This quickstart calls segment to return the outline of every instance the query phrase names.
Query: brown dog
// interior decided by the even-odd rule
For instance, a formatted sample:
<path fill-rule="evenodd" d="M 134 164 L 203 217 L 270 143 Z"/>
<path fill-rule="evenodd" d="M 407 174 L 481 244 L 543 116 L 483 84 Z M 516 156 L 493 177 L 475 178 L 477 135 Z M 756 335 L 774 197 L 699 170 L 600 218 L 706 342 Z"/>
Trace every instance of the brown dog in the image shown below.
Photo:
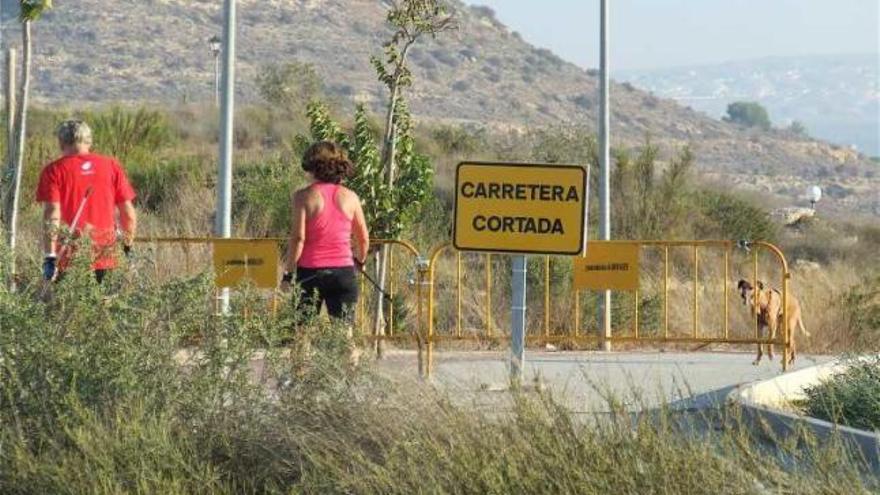
<path fill-rule="evenodd" d="M 775 289 L 765 289 L 763 282 L 757 281 L 757 296 L 753 294 L 754 288 L 747 280 L 739 280 L 737 288 L 740 292 L 744 305 L 750 304 L 754 315 L 756 310 L 754 306 L 757 298 L 757 314 L 759 330 L 762 335 L 765 328 L 769 328 L 770 340 L 774 339 L 782 321 L 783 314 L 782 309 L 782 295 L 780 291 Z M 789 363 L 794 362 L 796 351 L 794 329 L 798 329 L 806 336 L 810 336 L 803 324 L 800 302 L 793 294 L 789 294 L 786 312 L 791 333 L 791 352 Z M 753 364 L 757 365 L 763 357 L 762 347 L 759 343 L 756 359 Z M 773 360 L 773 345 L 768 343 L 768 359 Z"/>

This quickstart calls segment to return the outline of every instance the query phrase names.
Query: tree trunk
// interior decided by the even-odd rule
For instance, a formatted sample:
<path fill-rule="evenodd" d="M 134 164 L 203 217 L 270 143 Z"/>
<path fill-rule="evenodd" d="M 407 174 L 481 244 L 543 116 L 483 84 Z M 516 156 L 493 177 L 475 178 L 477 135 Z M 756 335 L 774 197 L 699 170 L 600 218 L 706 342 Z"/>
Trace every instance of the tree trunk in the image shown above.
<path fill-rule="evenodd" d="M 409 50 L 416 39 L 411 39 L 404 46 L 401 52 L 399 61 L 395 71 L 395 76 L 391 86 L 386 118 L 383 149 L 383 163 L 385 168 L 386 182 L 389 190 L 393 190 L 395 181 L 396 137 L 397 129 L 395 119 L 395 115 L 400 92 L 400 81 Z M 389 256 L 391 245 L 382 245 L 381 251 L 377 259 L 377 282 L 383 292 L 385 290 L 388 273 Z M 373 329 L 373 334 L 378 337 L 384 337 L 386 328 L 386 320 L 384 316 L 384 296 L 379 293 L 376 303 L 376 311 Z M 385 341 L 377 338 L 375 350 L 379 359 L 383 359 L 385 352 Z"/>
<path fill-rule="evenodd" d="M 399 92 L 399 87 L 396 80 L 391 90 L 391 94 L 387 112 L 383 151 L 383 160 L 385 171 L 385 181 L 389 188 L 393 190 L 395 178 L 396 132 L 396 123 L 394 118 Z M 390 249 L 390 245 L 384 244 L 377 256 L 377 282 L 381 290 L 385 290 Z M 373 325 L 373 335 L 379 337 L 384 337 L 386 330 L 386 319 L 384 314 L 385 308 L 383 295 L 379 293 L 375 305 L 375 313 Z M 375 348 L 377 358 L 382 359 L 385 353 L 385 341 L 377 338 Z"/>
<path fill-rule="evenodd" d="M 23 51 L 22 66 L 22 80 L 16 118 L 16 134 L 15 175 L 11 198 L 8 205 L 7 218 L 9 223 L 7 232 L 9 236 L 8 242 L 10 251 L 10 271 L 11 277 L 10 286 L 12 290 L 16 289 L 16 275 L 15 252 L 17 240 L 17 226 L 21 184 L 23 172 L 24 158 L 26 143 L 26 124 L 30 82 L 32 42 L 31 37 L 31 21 L 24 21 L 22 28 Z"/>
<path fill-rule="evenodd" d="M 8 231 L 9 221 L 8 210 L 12 192 L 12 184 L 15 170 L 16 128 L 15 119 L 17 108 L 16 56 L 16 51 L 9 48 L 6 52 L 6 67 L 5 106 L 7 121 L 6 149 L 5 166 L 0 184 L 2 191 L 0 195 L 0 214 L 2 221 L 4 237 Z"/>

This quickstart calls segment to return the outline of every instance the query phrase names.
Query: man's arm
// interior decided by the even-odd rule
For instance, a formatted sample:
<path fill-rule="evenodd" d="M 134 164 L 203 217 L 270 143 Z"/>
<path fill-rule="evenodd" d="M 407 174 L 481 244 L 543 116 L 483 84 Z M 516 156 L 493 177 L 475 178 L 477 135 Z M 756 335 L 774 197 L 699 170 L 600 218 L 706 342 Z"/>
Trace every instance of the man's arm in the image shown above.
<path fill-rule="evenodd" d="M 61 218 L 61 210 L 60 203 L 56 202 L 44 202 L 43 225 L 43 251 L 46 256 L 54 255 L 58 255 L 58 232 L 60 228 Z"/>
<path fill-rule="evenodd" d="M 125 247 L 130 248 L 133 244 L 136 236 L 137 228 L 137 215 L 132 201 L 125 201 L 117 205 L 119 212 L 120 223 L 123 233 L 123 243 Z"/>

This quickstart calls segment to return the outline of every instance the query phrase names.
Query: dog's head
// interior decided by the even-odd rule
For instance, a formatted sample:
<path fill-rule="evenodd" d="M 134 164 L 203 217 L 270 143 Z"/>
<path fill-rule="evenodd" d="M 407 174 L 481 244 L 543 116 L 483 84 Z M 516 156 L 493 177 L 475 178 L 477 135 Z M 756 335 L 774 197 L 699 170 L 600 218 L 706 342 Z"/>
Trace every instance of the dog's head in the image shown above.
<path fill-rule="evenodd" d="M 754 297 L 753 292 L 755 289 L 748 281 L 741 279 L 738 283 L 737 288 L 740 293 L 744 305 L 754 302 Z M 764 288 L 764 285 L 762 281 L 758 281 L 756 282 L 759 292 L 759 306 L 761 303 L 761 292 Z"/>

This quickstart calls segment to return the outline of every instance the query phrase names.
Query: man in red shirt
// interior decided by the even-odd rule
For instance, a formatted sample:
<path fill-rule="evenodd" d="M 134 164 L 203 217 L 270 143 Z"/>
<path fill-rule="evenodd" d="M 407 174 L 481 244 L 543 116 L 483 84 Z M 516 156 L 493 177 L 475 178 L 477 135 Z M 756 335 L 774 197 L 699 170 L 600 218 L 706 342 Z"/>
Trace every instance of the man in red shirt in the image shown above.
<path fill-rule="evenodd" d="M 137 219 L 133 203 L 135 193 L 119 163 L 113 158 L 91 153 L 92 131 L 85 122 L 77 120 L 64 121 L 58 128 L 57 135 L 63 157 L 43 168 L 36 193 L 36 200 L 44 205 L 44 223 L 43 246 L 45 254 L 44 263 L 44 278 L 49 281 L 53 280 L 68 266 L 73 250 L 67 243 L 63 244 L 59 241 L 59 232 L 63 223 L 73 237 L 89 234 L 94 251 L 91 265 L 100 284 L 107 271 L 116 267 L 114 248 L 116 244 L 116 213 L 118 209 L 120 226 L 123 233 L 123 250 L 128 256 L 135 236 Z"/>

